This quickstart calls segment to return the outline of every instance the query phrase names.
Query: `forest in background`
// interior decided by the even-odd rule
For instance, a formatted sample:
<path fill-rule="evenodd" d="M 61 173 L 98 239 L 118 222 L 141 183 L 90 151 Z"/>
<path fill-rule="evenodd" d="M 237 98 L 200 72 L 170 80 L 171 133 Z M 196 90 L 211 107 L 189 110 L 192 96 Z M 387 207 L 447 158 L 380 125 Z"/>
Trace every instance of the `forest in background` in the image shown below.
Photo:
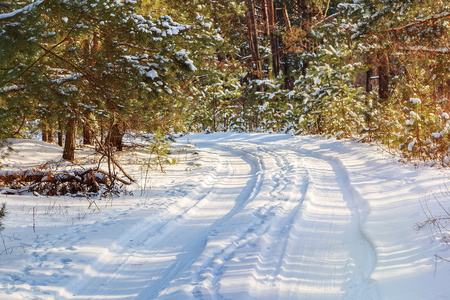
<path fill-rule="evenodd" d="M 423 159 L 449 166 L 450 126 L 450 5 L 444 0 L 405 1 L 395 0 L 248 0 L 244 1 L 208 0 L 194 0 L 181 3 L 177 0 L 99 1 L 40 0 L 36 1 L 5 0 L 0 3 L 0 139 L 24 137 L 38 134 L 44 141 L 55 142 L 64 147 L 63 158 L 72 161 L 77 143 L 96 145 L 100 152 L 108 156 L 121 149 L 124 133 L 170 133 L 192 131 L 290 132 L 297 134 L 315 134 L 382 143 L 386 148 L 401 152 L 405 159 Z"/>

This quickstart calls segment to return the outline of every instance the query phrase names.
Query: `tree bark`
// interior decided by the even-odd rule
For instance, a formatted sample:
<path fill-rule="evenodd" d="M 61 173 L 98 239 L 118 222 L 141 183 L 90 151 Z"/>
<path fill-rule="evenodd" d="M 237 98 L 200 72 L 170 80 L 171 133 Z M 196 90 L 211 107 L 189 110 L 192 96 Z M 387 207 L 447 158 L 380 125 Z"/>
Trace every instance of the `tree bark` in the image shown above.
<path fill-rule="evenodd" d="M 89 126 L 85 124 L 83 124 L 83 144 L 86 145 L 93 145 L 93 141 L 92 132 Z"/>
<path fill-rule="evenodd" d="M 47 142 L 48 138 L 47 134 L 47 130 L 45 126 L 41 131 L 42 139 L 43 142 Z"/>
<path fill-rule="evenodd" d="M 121 127 L 119 123 L 115 123 L 111 128 L 110 132 L 108 133 L 108 137 L 107 142 L 108 142 L 110 146 L 115 147 L 117 151 L 122 151 L 123 149 L 123 142 L 124 130 L 122 125 Z"/>
<path fill-rule="evenodd" d="M 58 129 L 57 136 L 58 142 L 57 140 L 58 145 L 62 147 L 63 145 L 63 130 L 61 122 L 61 120 L 58 120 Z"/>
<path fill-rule="evenodd" d="M 372 78 L 372 68 L 367 71 L 366 72 L 366 76 L 365 89 L 368 94 L 371 90 L 372 92 L 371 76 Z"/>
<path fill-rule="evenodd" d="M 253 0 L 246 0 L 247 8 L 248 8 L 246 13 L 247 17 L 247 26 L 249 38 L 249 45 L 252 58 L 253 62 L 256 66 L 257 74 L 258 79 L 261 77 L 262 69 L 259 52 L 258 40 L 258 36 L 256 28 L 255 8 Z"/>
<path fill-rule="evenodd" d="M 62 147 L 63 145 L 63 134 L 61 130 L 60 129 L 57 133 L 58 145 Z"/>
<path fill-rule="evenodd" d="M 270 43 L 272 55 L 272 64 L 274 76 L 276 77 L 279 75 L 280 69 L 280 56 L 278 52 L 278 40 L 276 36 L 275 35 L 275 9 L 273 0 L 267 0 L 267 5 L 268 17 L 269 25 Z"/>
<path fill-rule="evenodd" d="M 54 142 L 54 130 L 51 128 L 50 127 L 47 131 L 47 142 L 52 143 Z"/>
<path fill-rule="evenodd" d="M 293 90 L 294 86 L 294 78 L 291 74 L 291 72 L 290 68 L 292 65 L 289 60 L 289 56 L 287 54 L 283 54 L 283 58 L 284 64 L 283 64 L 284 84 L 284 89 Z"/>
<path fill-rule="evenodd" d="M 297 0 L 297 7 L 298 13 L 301 19 L 300 27 L 307 33 L 304 45 L 307 52 L 312 52 L 313 46 L 308 38 L 312 22 L 314 8 L 314 4 L 309 0 Z M 305 75 L 309 66 L 309 58 L 301 62 L 301 66 L 302 74 Z"/>
<path fill-rule="evenodd" d="M 63 153 L 63 159 L 73 162 L 75 158 L 75 152 L 76 136 L 76 132 L 77 122 L 76 118 L 70 118 L 68 122 L 65 143 Z"/>
<path fill-rule="evenodd" d="M 268 6 L 267 1 L 269 0 L 261 0 L 262 15 L 262 19 L 263 17 L 265 28 L 264 26 L 265 32 L 265 34 L 268 38 L 270 35 L 269 23 L 268 14 Z"/>
<path fill-rule="evenodd" d="M 289 16 L 286 5 L 284 5 L 282 10 L 284 19 L 285 21 L 286 27 L 286 31 L 289 32 L 290 32 L 292 27 L 291 28 L 291 24 L 290 21 Z"/>
<path fill-rule="evenodd" d="M 379 98 L 383 101 L 387 100 L 389 97 L 389 91 L 390 75 L 389 58 L 388 54 L 383 54 L 379 60 L 378 73 L 379 71 Z"/>

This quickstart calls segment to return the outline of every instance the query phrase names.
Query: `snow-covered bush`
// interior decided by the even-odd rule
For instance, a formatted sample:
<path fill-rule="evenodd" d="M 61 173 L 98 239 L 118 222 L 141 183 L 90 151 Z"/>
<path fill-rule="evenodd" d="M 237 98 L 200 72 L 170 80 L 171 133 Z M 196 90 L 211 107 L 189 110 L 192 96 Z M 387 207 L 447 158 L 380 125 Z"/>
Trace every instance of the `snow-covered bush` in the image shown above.
<path fill-rule="evenodd" d="M 371 106 L 364 94 L 362 89 L 354 86 L 355 74 L 362 69 L 361 64 L 352 62 L 351 57 L 352 53 L 352 49 L 345 45 L 335 45 L 336 48 L 330 44 L 326 46 L 320 46 L 313 55 L 307 55 L 311 62 L 305 73 L 300 74 L 294 84 L 294 90 L 292 94 L 300 101 L 303 116 L 301 124 L 307 133 L 320 134 L 331 134 L 337 137 L 352 137 L 370 127 L 367 116 L 370 112 Z"/>

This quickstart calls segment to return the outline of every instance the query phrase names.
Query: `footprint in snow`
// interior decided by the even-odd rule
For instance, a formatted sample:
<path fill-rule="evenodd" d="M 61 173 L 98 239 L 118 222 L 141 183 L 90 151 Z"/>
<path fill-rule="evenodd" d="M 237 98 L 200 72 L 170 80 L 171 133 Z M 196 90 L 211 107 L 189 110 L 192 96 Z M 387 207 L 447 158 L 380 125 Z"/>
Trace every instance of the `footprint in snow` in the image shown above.
<path fill-rule="evenodd" d="M 66 264 L 72 262 L 72 259 L 68 258 L 62 258 L 61 261 L 61 263 Z"/>

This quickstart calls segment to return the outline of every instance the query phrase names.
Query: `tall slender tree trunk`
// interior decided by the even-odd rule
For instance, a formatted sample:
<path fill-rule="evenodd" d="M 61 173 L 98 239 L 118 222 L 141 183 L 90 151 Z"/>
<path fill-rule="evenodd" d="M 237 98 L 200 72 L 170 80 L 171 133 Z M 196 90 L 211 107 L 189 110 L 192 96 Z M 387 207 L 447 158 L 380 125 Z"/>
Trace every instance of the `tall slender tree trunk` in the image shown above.
<path fill-rule="evenodd" d="M 122 124 L 117 123 L 113 125 L 111 129 L 111 132 L 109 133 L 110 137 L 111 146 L 115 147 L 117 151 L 122 151 L 123 149 L 123 141 L 124 131 Z"/>
<path fill-rule="evenodd" d="M 47 140 L 49 143 L 53 143 L 54 141 L 54 129 L 52 128 L 48 128 L 47 133 Z"/>
<path fill-rule="evenodd" d="M 44 129 L 42 132 L 42 140 L 43 142 L 47 142 L 48 138 L 47 137 L 47 133 Z"/>
<path fill-rule="evenodd" d="M 58 145 L 62 147 L 63 145 L 63 134 L 61 130 L 58 130 L 57 135 L 57 141 Z"/>
<path fill-rule="evenodd" d="M 269 21 L 268 3 L 266 2 L 269 0 L 261 0 L 262 15 L 263 17 L 265 27 L 264 28 L 265 34 L 268 38 L 270 36 Z"/>
<path fill-rule="evenodd" d="M 284 63 L 282 67 L 284 78 L 284 89 L 293 90 L 294 86 L 294 78 L 291 74 L 291 67 L 292 65 L 289 57 L 287 54 L 283 54 L 283 61 Z"/>
<path fill-rule="evenodd" d="M 297 7 L 298 13 L 301 17 L 301 23 L 300 25 L 302 29 L 306 32 L 310 32 L 311 22 L 311 10 L 312 10 L 311 6 L 314 5 L 309 1 L 311 0 L 297 0 Z M 301 66 L 302 74 L 305 75 L 309 66 L 309 61 L 308 59 L 301 61 Z M 311 43 L 306 38 L 305 45 L 306 51 L 310 52 L 312 48 Z"/>
<path fill-rule="evenodd" d="M 247 16 L 247 26 L 249 38 L 249 45 L 252 58 L 254 64 L 256 65 L 257 77 L 260 78 L 262 73 L 262 67 L 259 53 L 258 36 L 256 26 L 255 8 L 253 0 L 246 0 L 247 10 L 246 14 Z"/>
<path fill-rule="evenodd" d="M 271 41 L 271 36 L 270 38 L 271 33 L 269 23 L 269 15 L 268 0 L 261 0 L 261 5 L 262 17 L 264 25 L 264 34 L 269 40 L 269 44 Z M 269 67 L 269 78 L 273 78 L 275 73 L 272 66 L 273 66 L 273 57 L 274 56 L 270 55 L 267 62 Z"/>
<path fill-rule="evenodd" d="M 371 90 L 372 92 L 371 76 L 372 78 L 372 68 L 367 71 L 366 72 L 366 76 L 365 89 L 368 94 Z"/>
<path fill-rule="evenodd" d="M 284 5 L 282 9 L 283 15 L 285 21 L 286 27 L 286 31 L 289 32 L 290 32 L 292 28 L 291 23 L 289 17 L 289 16 L 286 5 Z"/>
<path fill-rule="evenodd" d="M 93 121 L 93 118 L 91 113 L 85 113 L 84 121 L 83 126 L 83 144 L 86 145 L 93 145 L 94 142 L 92 125 Z"/>
<path fill-rule="evenodd" d="M 74 162 L 75 157 L 76 134 L 77 123 L 77 119 L 75 118 L 70 118 L 68 122 L 66 133 L 65 143 L 63 153 L 63 159 Z"/>
<path fill-rule="evenodd" d="M 269 29 L 270 43 L 272 55 L 272 66 L 274 75 L 276 78 L 279 74 L 280 70 L 280 56 L 278 52 L 279 50 L 278 38 L 275 34 L 275 8 L 273 0 L 267 0 L 267 9 L 268 13 Z"/>
<path fill-rule="evenodd" d="M 42 128 L 41 133 L 42 137 L 41 138 L 43 142 L 47 142 L 48 138 L 48 134 L 47 127 L 46 125 L 42 125 L 41 123 Z"/>
<path fill-rule="evenodd" d="M 57 136 L 58 142 L 57 140 L 58 145 L 62 147 L 63 145 L 63 127 L 61 121 L 62 120 L 58 120 L 58 129 Z"/>
<path fill-rule="evenodd" d="M 93 139 L 91 130 L 89 126 L 85 124 L 83 124 L 83 144 L 86 145 L 92 145 L 93 143 Z"/>
<path fill-rule="evenodd" d="M 292 66 L 289 55 L 285 53 L 284 53 L 280 55 L 281 59 L 279 60 L 283 62 L 283 64 L 279 67 L 281 67 L 283 72 L 284 78 L 284 84 L 283 88 L 285 89 L 292 90 L 294 87 L 294 79 L 292 75 L 291 77 L 291 66 Z M 283 16 L 286 26 L 286 32 L 289 34 L 292 30 L 292 28 L 289 16 L 288 10 L 286 4 L 282 7 Z"/>
<path fill-rule="evenodd" d="M 385 53 L 384 53 L 379 60 L 378 73 L 379 71 L 379 98 L 383 101 L 387 100 L 389 97 L 390 72 L 389 59 L 389 55 Z"/>

